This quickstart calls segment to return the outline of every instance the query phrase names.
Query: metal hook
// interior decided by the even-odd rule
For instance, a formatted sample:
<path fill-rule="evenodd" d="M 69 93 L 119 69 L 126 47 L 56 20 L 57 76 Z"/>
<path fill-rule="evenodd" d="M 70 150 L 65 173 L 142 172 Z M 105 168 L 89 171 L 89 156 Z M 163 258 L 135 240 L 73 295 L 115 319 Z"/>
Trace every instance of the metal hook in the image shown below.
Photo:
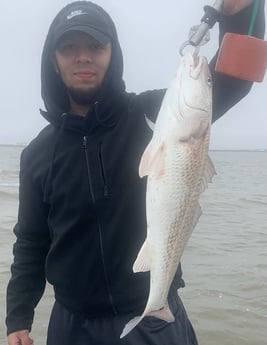
<path fill-rule="evenodd" d="M 213 7 L 209 6 L 204 6 L 205 14 L 203 18 L 202 17 L 201 23 L 200 25 L 194 26 L 190 29 L 188 42 L 187 41 L 181 45 L 180 50 L 180 54 L 183 55 L 183 51 L 186 46 L 189 45 L 195 47 L 195 53 L 196 55 L 199 51 L 199 47 L 205 44 L 210 41 L 210 36 L 209 29 L 213 27 L 215 23 L 219 20 L 221 7 L 222 7 L 223 1 L 221 0 L 217 0 L 213 5 Z"/>
<path fill-rule="evenodd" d="M 184 50 L 187 46 L 190 46 L 194 48 L 193 56 L 194 55 L 198 55 L 200 50 L 200 47 L 198 46 L 194 46 L 189 42 L 191 41 L 187 41 L 183 43 L 180 47 L 179 52 L 181 56 L 184 56 L 185 55 Z"/>

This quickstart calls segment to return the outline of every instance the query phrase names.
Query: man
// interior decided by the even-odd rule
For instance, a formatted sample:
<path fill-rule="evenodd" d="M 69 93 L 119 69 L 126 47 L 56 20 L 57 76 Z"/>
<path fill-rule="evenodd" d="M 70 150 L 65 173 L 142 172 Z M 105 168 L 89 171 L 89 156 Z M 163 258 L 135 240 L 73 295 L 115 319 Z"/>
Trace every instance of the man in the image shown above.
<path fill-rule="evenodd" d="M 145 237 L 146 231 L 145 208 L 145 180 L 138 177 L 138 166 L 141 155 L 151 137 L 151 132 L 146 123 L 144 113 L 152 120 L 156 118 L 165 90 L 148 91 L 138 95 L 126 93 L 122 75 L 122 55 L 114 24 L 108 14 L 100 7 L 90 2 L 78 1 L 63 8 L 51 24 L 44 47 L 42 58 L 42 95 L 47 110 L 41 114 L 51 123 L 24 149 L 21 157 L 19 210 L 18 221 L 14 230 L 17 240 L 14 246 L 14 261 L 11 268 L 12 274 L 7 291 L 7 328 L 9 345 L 29 345 L 33 343 L 29 336 L 33 320 L 34 310 L 43 293 L 46 279 L 54 286 L 56 300 L 50 319 L 47 340 L 48 345 L 89 345 L 141 344 L 196 345 L 197 341 L 191 324 L 176 291 L 183 286 L 181 266 L 177 271 L 169 293 L 169 304 L 175 316 L 175 323 L 169 323 L 147 316 L 125 339 L 119 339 L 123 327 L 130 319 L 143 311 L 149 291 L 149 273 L 132 273 L 132 265 Z M 214 86 L 213 105 L 214 109 L 213 122 L 250 91 L 251 83 L 214 73 L 215 57 L 210 65 L 213 75 Z M 221 37 L 226 30 L 246 33 L 252 11 L 252 1 L 224 0 L 224 8 L 229 16 L 223 16 L 220 23 Z M 253 33 L 261 38 L 264 33 L 263 0 Z"/>

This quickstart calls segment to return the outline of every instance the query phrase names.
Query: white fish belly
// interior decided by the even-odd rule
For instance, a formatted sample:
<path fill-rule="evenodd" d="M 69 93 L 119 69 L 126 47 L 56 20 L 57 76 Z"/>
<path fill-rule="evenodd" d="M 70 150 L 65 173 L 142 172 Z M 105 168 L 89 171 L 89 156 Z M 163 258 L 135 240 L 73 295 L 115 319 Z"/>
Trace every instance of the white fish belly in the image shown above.
<path fill-rule="evenodd" d="M 148 224 L 147 235 L 147 240 L 151 249 L 151 276 L 150 293 L 147 306 L 147 311 L 155 310 L 161 308 L 166 305 L 168 292 L 179 263 L 186 244 L 192 232 L 194 224 L 194 219 L 198 218 L 199 214 L 199 206 L 198 201 L 201 190 L 201 183 L 204 169 L 204 165 L 207 158 L 207 150 L 206 139 L 194 145 L 187 144 L 181 144 L 169 151 L 168 163 L 166 167 L 166 172 L 161 178 L 150 176 L 148 177 L 147 196 L 147 220 Z"/>

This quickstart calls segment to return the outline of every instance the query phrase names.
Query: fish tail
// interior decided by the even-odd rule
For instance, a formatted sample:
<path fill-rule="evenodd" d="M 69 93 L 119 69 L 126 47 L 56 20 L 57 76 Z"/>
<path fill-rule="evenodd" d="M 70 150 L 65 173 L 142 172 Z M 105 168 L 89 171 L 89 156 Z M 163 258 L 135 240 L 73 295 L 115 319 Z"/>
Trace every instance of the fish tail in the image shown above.
<path fill-rule="evenodd" d="M 127 335 L 128 333 L 140 323 L 143 318 L 143 316 L 138 316 L 134 318 L 127 323 L 124 328 L 120 336 L 120 339 Z"/>
<path fill-rule="evenodd" d="M 158 310 L 152 311 L 147 314 L 147 316 L 152 316 L 165 321 L 169 323 L 174 322 L 175 320 L 175 318 L 172 312 L 169 307 L 168 303 L 166 303 L 166 305 L 162 308 Z"/>

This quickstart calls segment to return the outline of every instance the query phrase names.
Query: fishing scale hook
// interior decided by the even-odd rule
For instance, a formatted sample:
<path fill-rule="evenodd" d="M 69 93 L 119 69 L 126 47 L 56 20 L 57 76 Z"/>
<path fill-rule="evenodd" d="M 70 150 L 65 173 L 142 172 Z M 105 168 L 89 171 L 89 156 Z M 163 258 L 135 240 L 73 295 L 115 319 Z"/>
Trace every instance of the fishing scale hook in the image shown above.
<path fill-rule="evenodd" d="M 188 46 L 194 47 L 194 54 L 196 55 L 199 53 L 200 47 L 206 44 L 210 40 L 210 36 L 209 29 L 211 29 L 220 18 L 221 14 L 221 9 L 223 4 L 223 0 L 218 0 L 211 6 L 204 6 L 205 13 L 201 20 L 201 24 L 196 26 L 192 27 L 189 32 L 189 39 L 181 45 L 179 51 L 181 56 L 185 55 L 184 54 L 184 49 Z"/>

